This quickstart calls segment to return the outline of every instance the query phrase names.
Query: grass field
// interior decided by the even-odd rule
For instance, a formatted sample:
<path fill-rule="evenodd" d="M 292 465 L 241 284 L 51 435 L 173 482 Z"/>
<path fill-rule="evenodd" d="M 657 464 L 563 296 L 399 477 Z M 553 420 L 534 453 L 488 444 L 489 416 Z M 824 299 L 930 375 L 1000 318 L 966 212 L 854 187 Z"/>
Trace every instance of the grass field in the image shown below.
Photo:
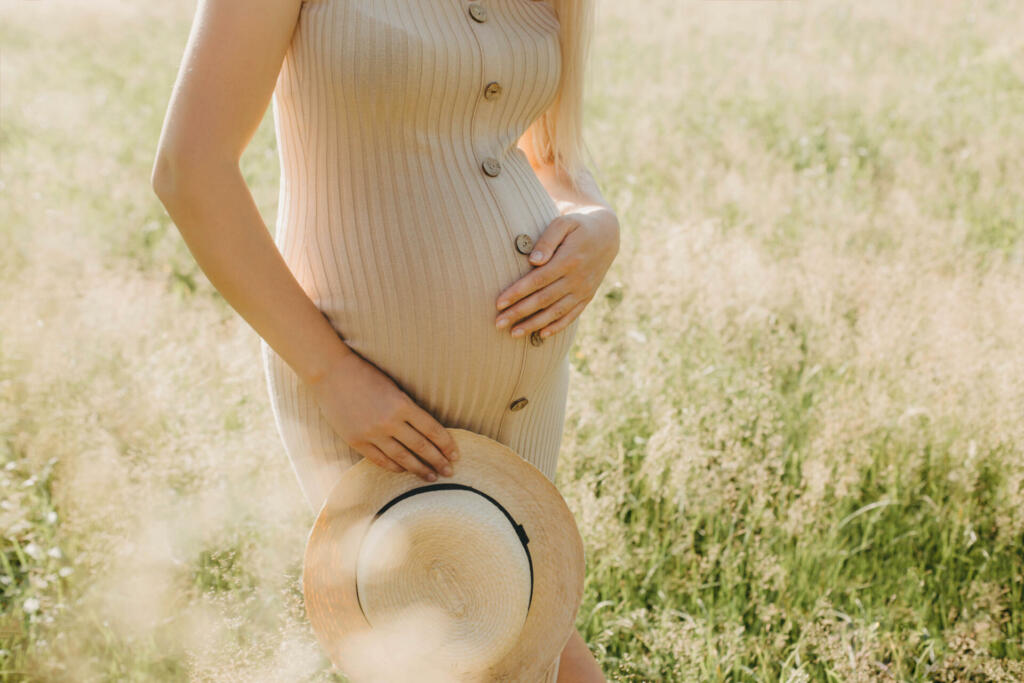
<path fill-rule="evenodd" d="M 1014 2 L 649 2 L 602 2 L 590 74 L 587 128 L 602 187 L 623 223 L 622 250 L 580 327 L 558 484 L 580 524 L 587 556 L 587 584 L 577 625 L 612 681 L 1024 681 L 1024 66 L 1024 14 Z M 335 681 L 303 617 L 298 580 L 309 517 L 273 425 L 254 333 L 210 287 L 148 186 L 159 130 L 194 4 L 8 0 L 0 12 L 0 681 Z M 276 212 L 278 168 L 269 109 L 242 165 L 269 226 Z"/>

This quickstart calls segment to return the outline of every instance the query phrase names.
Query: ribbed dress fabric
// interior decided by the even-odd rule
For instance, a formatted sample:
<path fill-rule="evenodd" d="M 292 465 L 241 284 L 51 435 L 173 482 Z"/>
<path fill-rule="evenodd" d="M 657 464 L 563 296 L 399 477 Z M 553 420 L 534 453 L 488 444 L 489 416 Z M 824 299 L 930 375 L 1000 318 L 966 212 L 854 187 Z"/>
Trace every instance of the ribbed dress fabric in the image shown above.
<path fill-rule="evenodd" d="M 348 346 L 389 375 L 402 390 L 446 427 L 470 429 L 506 444 L 554 481 L 564 420 L 569 377 L 568 354 L 579 320 L 539 343 L 495 328 L 497 294 L 534 268 L 516 247 L 516 237 L 525 233 L 535 242 L 559 211 L 516 143 L 527 128 L 554 101 L 561 69 L 557 13 L 547 0 L 308 0 L 304 2 L 271 99 L 282 174 L 274 241 L 300 284 Z M 317 512 L 338 475 L 362 458 L 330 427 L 308 388 L 264 340 L 260 349 L 276 426 L 308 504 Z M 498 161 L 498 175 L 486 173 L 488 157 Z M 498 97 L 484 97 L 492 81 L 500 85 Z M 558 659 L 542 681 L 556 680 Z M 522 397 L 526 407 L 511 408 Z"/>

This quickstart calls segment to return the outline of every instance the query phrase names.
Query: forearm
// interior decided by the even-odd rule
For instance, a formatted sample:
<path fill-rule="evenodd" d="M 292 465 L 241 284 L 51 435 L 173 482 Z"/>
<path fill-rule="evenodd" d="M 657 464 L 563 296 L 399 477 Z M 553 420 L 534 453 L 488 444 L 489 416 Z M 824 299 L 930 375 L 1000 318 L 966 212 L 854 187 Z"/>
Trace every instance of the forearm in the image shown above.
<path fill-rule="evenodd" d="M 573 189 L 565 176 L 560 173 L 556 173 L 554 165 L 544 164 L 534 169 L 537 176 L 555 203 L 562 215 L 572 212 L 579 213 L 590 213 L 602 210 L 614 211 L 610 204 L 602 195 L 595 180 L 588 170 L 584 169 L 580 190 Z"/>
<path fill-rule="evenodd" d="M 222 296 L 304 381 L 315 384 L 332 364 L 351 351 L 294 277 L 273 241 L 236 163 L 195 162 L 178 171 L 160 170 L 171 166 L 170 162 L 160 161 L 153 186 L 199 266 Z"/>

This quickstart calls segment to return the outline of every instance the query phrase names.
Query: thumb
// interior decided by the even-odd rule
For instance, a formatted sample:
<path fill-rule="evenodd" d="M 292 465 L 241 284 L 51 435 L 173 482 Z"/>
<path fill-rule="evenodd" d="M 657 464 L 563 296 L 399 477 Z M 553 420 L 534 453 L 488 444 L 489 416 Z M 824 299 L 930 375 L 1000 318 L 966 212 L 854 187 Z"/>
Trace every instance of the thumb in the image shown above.
<path fill-rule="evenodd" d="M 561 242 L 577 225 L 575 220 L 566 216 L 558 216 L 545 229 L 535 244 L 528 260 L 534 265 L 541 265 L 548 261 Z"/>

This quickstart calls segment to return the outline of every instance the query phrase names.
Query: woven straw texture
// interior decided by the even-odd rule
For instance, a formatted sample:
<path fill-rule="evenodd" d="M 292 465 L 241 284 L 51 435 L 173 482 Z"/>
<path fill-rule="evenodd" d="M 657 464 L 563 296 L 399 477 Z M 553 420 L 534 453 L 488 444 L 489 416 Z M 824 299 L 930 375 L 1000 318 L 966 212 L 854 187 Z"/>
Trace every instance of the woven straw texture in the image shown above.
<path fill-rule="evenodd" d="M 583 590 L 584 548 L 571 512 L 552 483 L 511 449 L 483 436 L 455 428 L 452 433 L 465 456 L 452 483 L 468 485 L 494 498 L 525 531 L 529 556 L 505 513 L 480 494 L 465 490 L 431 490 L 401 499 L 375 519 L 374 515 L 385 503 L 424 483 L 414 475 L 390 473 L 366 461 L 355 466 L 332 488 L 310 532 L 304 560 L 303 591 L 308 615 L 322 646 L 336 666 L 354 681 L 435 681 L 449 683 L 496 681 L 547 682 L 557 675 L 557 659 L 573 629 Z M 530 565 L 534 574 L 530 599 Z"/>

